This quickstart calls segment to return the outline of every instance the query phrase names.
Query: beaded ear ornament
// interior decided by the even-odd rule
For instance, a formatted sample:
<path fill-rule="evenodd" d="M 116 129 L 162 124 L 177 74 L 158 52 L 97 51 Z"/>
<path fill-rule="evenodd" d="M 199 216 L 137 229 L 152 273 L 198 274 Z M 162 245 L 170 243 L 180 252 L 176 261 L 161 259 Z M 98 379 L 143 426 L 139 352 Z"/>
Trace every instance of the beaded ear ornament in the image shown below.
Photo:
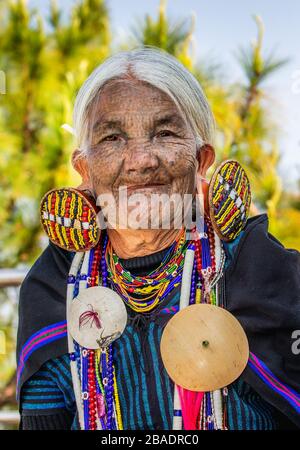
<path fill-rule="evenodd" d="M 72 188 L 61 188 L 52 190 L 46 193 L 41 202 L 40 211 L 40 217 L 43 228 L 51 241 L 56 245 L 68 251 L 87 251 L 96 246 L 100 238 L 100 228 L 97 221 L 97 214 L 99 210 L 96 205 L 94 199 L 85 192 Z"/>
<path fill-rule="evenodd" d="M 228 242 L 234 240 L 239 234 L 246 224 L 250 209 L 251 197 L 250 183 L 245 171 L 237 161 L 233 160 L 226 160 L 216 169 L 209 183 L 208 197 L 209 211 L 210 216 L 213 227 L 220 239 Z"/>

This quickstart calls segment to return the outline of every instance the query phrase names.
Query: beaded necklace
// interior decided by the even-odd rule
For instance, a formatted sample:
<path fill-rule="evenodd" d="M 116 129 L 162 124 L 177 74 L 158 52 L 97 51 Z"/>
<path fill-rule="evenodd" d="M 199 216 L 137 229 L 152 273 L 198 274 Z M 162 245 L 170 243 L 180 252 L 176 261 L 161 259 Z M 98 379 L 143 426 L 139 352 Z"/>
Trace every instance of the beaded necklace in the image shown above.
<path fill-rule="evenodd" d="M 154 309 L 170 293 L 172 289 L 180 284 L 185 252 L 187 247 L 185 236 L 185 230 L 182 230 L 179 237 L 173 244 L 166 254 L 158 268 L 149 273 L 147 276 L 135 276 L 123 268 L 118 257 L 113 251 L 112 247 L 106 236 L 104 244 L 103 257 L 101 263 L 101 267 L 105 274 L 109 273 L 111 283 L 114 290 L 121 296 L 123 300 L 130 308 L 136 312 L 148 312 Z"/>
<path fill-rule="evenodd" d="M 112 344 L 103 349 L 95 350 L 83 348 L 73 340 L 73 345 L 69 343 L 69 347 L 74 350 L 70 353 L 72 375 L 77 406 L 79 417 L 80 428 L 85 430 L 108 429 L 122 429 L 122 423 L 118 393 L 114 369 L 112 353 Z M 101 253 L 101 247 L 97 248 L 85 253 L 84 257 L 78 253 L 81 257 L 80 261 L 73 261 L 68 280 L 68 288 L 73 286 L 73 292 L 72 297 L 74 298 L 78 295 L 80 291 L 89 287 L 96 286 L 99 281 L 99 264 Z M 71 287 L 68 291 L 68 301 L 70 297 Z M 73 276 L 76 269 L 78 270 L 77 275 Z M 76 370 L 74 370 L 74 364 L 76 364 Z M 76 381 L 74 384 L 74 377 Z"/>
<path fill-rule="evenodd" d="M 182 281 L 182 287 L 186 292 L 187 305 L 194 303 L 207 303 L 218 304 L 218 280 L 222 274 L 224 258 L 219 239 L 215 234 L 209 220 L 205 219 L 204 232 L 194 241 L 186 242 L 184 231 L 170 249 L 160 266 L 146 277 L 136 277 L 125 271 L 113 253 L 106 236 L 98 246 L 86 253 L 76 253 L 69 271 L 67 305 L 84 289 L 97 285 L 108 286 L 108 277 L 114 289 L 122 296 L 125 303 L 135 311 L 147 312 L 155 308 L 166 296 L 170 291 Z M 78 345 L 69 335 L 68 337 L 73 383 L 77 406 L 80 428 L 88 430 L 105 429 L 110 430 L 123 428 L 116 378 L 113 361 L 113 344 L 98 350 L 87 349 Z M 226 389 L 205 393 L 202 398 L 200 411 L 196 418 L 196 429 L 226 429 L 225 416 L 226 410 L 225 406 Z M 174 410 L 173 429 L 182 429 L 182 420 L 181 407 L 178 391 L 175 386 L 174 393 Z M 186 259 L 191 261 L 191 270 L 185 274 Z M 136 292 L 136 288 L 141 298 L 135 298 L 132 294 Z M 118 289 L 118 282 L 122 287 Z"/>

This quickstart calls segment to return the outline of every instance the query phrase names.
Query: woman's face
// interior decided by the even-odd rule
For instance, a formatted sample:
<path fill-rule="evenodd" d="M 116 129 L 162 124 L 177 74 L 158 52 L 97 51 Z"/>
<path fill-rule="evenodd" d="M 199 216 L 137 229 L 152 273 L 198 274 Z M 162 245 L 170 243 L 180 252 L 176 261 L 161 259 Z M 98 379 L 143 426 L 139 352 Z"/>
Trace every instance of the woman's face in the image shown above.
<path fill-rule="evenodd" d="M 169 198 L 174 194 L 178 194 L 183 198 L 183 194 L 193 194 L 195 190 L 195 177 L 198 167 L 196 140 L 189 125 L 188 125 L 170 97 L 158 89 L 146 83 L 132 79 L 110 81 L 102 90 L 97 102 L 89 112 L 90 118 L 90 132 L 88 150 L 84 163 L 91 187 L 98 197 L 110 195 L 114 198 L 117 209 L 124 209 L 120 195 L 121 190 L 127 187 L 127 200 L 137 198 L 136 194 L 142 194 L 143 198 L 148 199 L 147 207 L 143 209 L 144 219 L 150 216 L 155 204 L 151 199 L 158 198 L 156 194 L 165 194 Z M 127 212 L 132 211 L 133 206 L 127 204 Z M 104 206 L 100 199 L 100 206 Z M 159 216 L 163 212 L 159 209 Z M 171 215 L 175 213 L 172 208 Z"/>

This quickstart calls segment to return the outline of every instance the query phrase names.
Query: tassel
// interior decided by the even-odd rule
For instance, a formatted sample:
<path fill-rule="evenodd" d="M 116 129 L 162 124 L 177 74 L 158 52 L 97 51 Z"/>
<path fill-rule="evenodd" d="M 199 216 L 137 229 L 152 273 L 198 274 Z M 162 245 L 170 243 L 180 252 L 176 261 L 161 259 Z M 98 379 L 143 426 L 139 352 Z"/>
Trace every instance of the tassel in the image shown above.
<path fill-rule="evenodd" d="M 88 305 L 91 309 L 81 314 L 79 318 L 79 328 L 80 328 L 90 322 L 90 328 L 91 326 L 92 328 L 94 321 L 97 328 L 101 330 L 102 326 L 99 316 L 98 312 L 94 311 L 93 307 L 92 305 Z"/>
<path fill-rule="evenodd" d="M 179 386 L 176 386 L 178 390 L 181 404 L 182 416 L 185 430 L 197 430 L 197 419 L 199 415 L 201 409 L 202 401 L 204 396 L 204 392 L 196 392 L 183 388 Z"/>
<path fill-rule="evenodd" d="M 98 393 L 97 396 L 97 408 L 99 417 L 102 418 L 105 414 L 105 403 L 104 398 L 102 394 Z"/>

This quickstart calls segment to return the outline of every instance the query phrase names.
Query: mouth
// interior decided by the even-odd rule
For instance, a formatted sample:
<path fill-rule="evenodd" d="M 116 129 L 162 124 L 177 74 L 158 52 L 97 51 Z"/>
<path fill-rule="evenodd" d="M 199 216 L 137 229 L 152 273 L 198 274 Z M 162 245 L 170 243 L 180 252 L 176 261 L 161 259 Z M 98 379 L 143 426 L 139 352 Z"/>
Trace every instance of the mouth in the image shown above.
<path fill-rule="evenodd" d="M 167 184 L 159 183 L 146 183 L 148 184 L 143 184 L 127 185 L 122 187 L 121 189 L 127 189 L 127 192 L 130 193 L 135 192 L 133 191 L 156 190 L 160 190 L 167 187 L 168 186 Z"/>

